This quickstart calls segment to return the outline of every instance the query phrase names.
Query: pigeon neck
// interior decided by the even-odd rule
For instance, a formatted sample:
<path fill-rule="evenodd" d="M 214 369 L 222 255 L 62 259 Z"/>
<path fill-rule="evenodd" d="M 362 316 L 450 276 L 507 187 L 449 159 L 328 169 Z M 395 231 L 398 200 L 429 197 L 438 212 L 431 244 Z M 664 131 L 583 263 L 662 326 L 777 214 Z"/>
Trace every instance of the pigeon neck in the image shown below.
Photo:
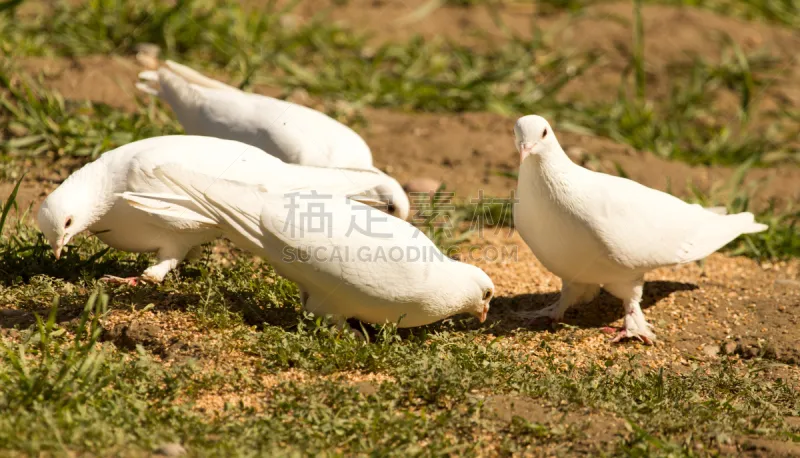
<path fill-rule="evenodd" d="M 546 153 L 527 157 L 522 164 L 522 169 L 526 168 L 530 170 L 535 170 L 540 173 L 549 174 L 558 174 L 574 166 L 574 164 L 559 145 Z"/>
<path fill-rule="evenodd" d="M 447 303 L 456 304 L 455 313 L 469 313 L 473 312 L 475 308 L 474 297 L 474 290 L 464 287 L 464 285 L 453 282 L 453 278 L 471 278 L 473 275 L 473 270 L 477 268 L 469 264 L 453 260 L 451 266 L 453 270 L 446 269 L 441 269 L 442 279 L 442 284 L 448 284 L 452 286 L 446 294 L 445 299 Z M 454 309 L 443 310 L 443 314 L 448 315 L 453 315 Z"/>
<path fill-rule="evenodd" d="M 560 195 L 568 192 L 570 171 L 576 166 L 559 147 L 545 154 L 526 158 L 521 166 L 518 179 L 518 192 L 520 196 L 543 195 Z"/>

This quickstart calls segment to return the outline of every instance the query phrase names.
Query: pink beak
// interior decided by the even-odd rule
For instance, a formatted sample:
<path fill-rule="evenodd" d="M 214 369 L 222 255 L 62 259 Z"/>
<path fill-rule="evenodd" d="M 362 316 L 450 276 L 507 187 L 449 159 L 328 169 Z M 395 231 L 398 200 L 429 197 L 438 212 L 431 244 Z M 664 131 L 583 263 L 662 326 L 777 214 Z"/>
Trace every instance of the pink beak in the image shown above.
<path fill-rule="evenodd" d="M 61 238 L 61 242 L 57 245 L 55 245 L 51 244 L 55 258 L 57 261 L 60 257 L 64 246 L 65 245 L 64 240 L 65 236 Z"/>
<path fill-rule="evenodd" d="M 488 306 L 486 307 L 484 307 L 483 311 L 480 316 L 479 318 L 479 322 L 482 323 L 486 320 L 488 312 Z"/>
<path fill-rule="evenodd" d="M 520 158 L 520 162 L 524 161 L 525 158 L 531 154 L 533 154 L 533 146 L 535 146 L 531 143 L 525 142 L 527 143 L 521 143 L 519 147 Z"/>

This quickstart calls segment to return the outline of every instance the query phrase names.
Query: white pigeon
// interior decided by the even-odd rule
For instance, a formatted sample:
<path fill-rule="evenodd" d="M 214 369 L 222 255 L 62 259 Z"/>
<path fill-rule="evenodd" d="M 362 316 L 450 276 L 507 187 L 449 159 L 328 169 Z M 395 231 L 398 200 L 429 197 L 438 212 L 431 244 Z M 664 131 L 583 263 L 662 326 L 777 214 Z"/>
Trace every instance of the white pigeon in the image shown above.
<path fill-rule="evenodd" d="M 656 268 L 692 262 L 704 258 L 742 234 L 759 232 L 767 229 L 766 225 L 756 223 L 751 213 L 726 215 L 717 208 L 707 209 L 623 178 L 591 171 L 573 163 L 564 152 L 548 122 L 540 116 L 530 115 L 519 119 L 513 129 L 521 162 L 518 178 L 517 202 L 513 212 L 516 229 L 543 265 L 563 280 L 559 301 L 533 315 L 561 320 L 568 308 L 578 303 L 592 301 L 602 288 L 623 301 L 625 311 L 624 326 L 613 341 L 628 337 L 651 343 L 655 337 L 640 308 L 645 273 Z"/>
<path fill-rule="evenodd" d="M 239 141 L 267 151 L 287 163 L 323 167 L 353 168 L 375 170 L 370 149 L 363 139 L 353 130 L 325 114 L 304 106 L 258 94 L 248 93 L 205 76 L 186 66 L 168 60 L 158 70 L 141 72 L 139 76 L 142 81 L 135 86 L 142 91 L 161 98 L 170 105 L 187 134 L 211 136 Z M 375 188 L 372 195 L 388 201 L 388 212 L 403 219 L 408 219 L 410 204 L 407 196 L 398 182 L 387 175 L 384 182 Z"/>
<path fill-rule="evenodd" d="M 348 317 L 371 323 L 397 323 L 399 327 L 414 327 L 428 324 L 459 313 L 469 313 L 484 322 L 494 290 L 493 282 L 480 268 L 447 258 L 421 231 L 404 221 L 360 203 L 338 196 L 325 198 L 304 194 L 288 196 L 282 190 L 267 183 L 255 186 L 192 172 L 175 163 L 157 167 L 155 175 L 178 192 L 172 195 L 126 192 L 122 196 L 133 207 L 165 220 L 165 224 L 201 225 L 211 231 L 220 231 L 236 245 L 266 259 L 279 274 L 298 284 L 303 307 L 309 312 L 329 317 L 343 327 Z"/>
<path fill-rule="evenodd" d="M 355 194 L 371 189 L 384 178 L 382 174 L 372 171 L 311 167 L 288 164 L 254 147 L 235 141 L 199 136 L 164 136 L 137 141 L 108 152 L 75 172 L 47 197 L 38 213 L 38 223 L 58 259 L 64 246 L 78 233 L 88 230 L 109 246 L 129 252 L 157 252 L 158 263 L 144 271 L 142 279 L 158 282 L 192 251 L 192 257 L 197 257 L 199 246 L 220 236 L 220 231 L 181 220 L 167 225 L 162 218 L 153 218 L 132 209 L 118 198 L 118 193 L 129 191 L 156 193 L 173 191 L 153 176 L 153 167 L 168 162 L 179 162 L 194 170 L 221 178 L 228 178 L 248 183 L 265 184 L 285 192 L 314 189 L 322 193 Z M 136 284 L 136 278 L 107 277 L 115 281 Z"/>

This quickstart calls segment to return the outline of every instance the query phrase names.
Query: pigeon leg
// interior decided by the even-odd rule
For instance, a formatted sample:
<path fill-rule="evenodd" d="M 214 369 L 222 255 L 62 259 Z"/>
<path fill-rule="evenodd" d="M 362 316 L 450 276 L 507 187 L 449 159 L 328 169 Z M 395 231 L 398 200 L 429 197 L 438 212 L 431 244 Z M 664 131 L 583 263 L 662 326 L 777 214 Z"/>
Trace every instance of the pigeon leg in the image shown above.
<path fill-rule="evenodd" d="M 600 287 L 598 285 L 578 283 L 570 283 L 562 279 L 562 289 L 558 300 L 543 309 L 531 312 L 526 312 L 526 317 L 533 320 L 543 317 L 548 318 L 555 322 L 563 321 L 564 314 L 570 307 L 580 302 L 583 302 L 585 298 L 593 299 L 599 291 Z"/>
<path fill-rule="evenodd" d="M 298 287 L 300 297 L 301 305 L 305 308 L 309 298 L 309 296 L 308 292 L 303 289 L 302 287 Z"/>
<path fill-rule="evenodd" d="M 179 248 L 172 247 L 168 248 L 160 248 L 157 255 L 158 263 L 146 269 L 141 276 L 142 280 L 146 280 L 156 283 L 161 283 L 169 271 L 173 269 L 185 258 L 189 248 Z"/>
<path fill-rule="evenodd" d="M 187 253 L 185 258 L 189 261 L 196 261 L 201 259 L 204 253 L 203 245 L 193 246 Z"/>
<path fill-rule="evenodd" d="M 601 285 L 589 284 L 584 284 L 584 290 L 578 302 L 581 303 L 588 303 L 595 299 L 599 294 L 601 289 Z"/>
<path fill-rule="evenodd" d="M 325 300 L 320 301 L 317 296 L 312 296 L 306 291 L 301 288 L 300 291 L 302 304 L 306 311 L 315 315 L 320 315 L 324 316 L 336 327 L 343 331 L 352 333 L 357 339 L 369 342 L 366 336 L 358 330 L 352 328 L 347 322 L 347 317 L 337 314 L 333 314 L 324 310 L 325 309 L 324 304 Z"/>
<path fill-rule="evenodd" d="M 356 329 L 349 325 L 346 318 L 342 316 L 333 316 L 329 319 L 334 323 L 336 327 L 345 332 L 352 333 L 356 339 L 365 342 L 369 342 L 369 339 L 360 331 Z"/>
<path fill-rule="evenodd" d="M 603 285 L 605 289 L 622 300 L 625 311 L 624 326 L 611 341 L 618 342 L 626 338 L 635 338 L 649 345 L 651 345 L 656 338 L 655 334 L 651 331 L 652 326 L 646 320 L 640 306 L 643 293 L 643 280 L 642 278 L 630 283 L 616 283 Z"/>

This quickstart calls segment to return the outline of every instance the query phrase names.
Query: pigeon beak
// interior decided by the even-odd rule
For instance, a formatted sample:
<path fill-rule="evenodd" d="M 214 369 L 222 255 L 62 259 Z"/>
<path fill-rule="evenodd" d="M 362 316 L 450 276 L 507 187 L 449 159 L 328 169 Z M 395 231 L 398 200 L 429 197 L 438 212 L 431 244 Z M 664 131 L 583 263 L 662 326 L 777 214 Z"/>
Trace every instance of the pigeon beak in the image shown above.
<path fill-rule="evenodd" d="M 66 235 L 64 235 L 60 241 L 56 243 L 51 243 L 51 245 L 55 259 L 57 260 L 60 258 L 63 248 L 68 241 L 69 241 Z"/>
<path fill-rule="evenodd" d="M 489 306 L 488 304 L 484 304 L 481 312 L 476 311 L 472 313 L 473 316 L 478 319 L 480 323 L 484 323 L 487 317 L 488 312 L 489 310 Z"/>
<path fill-rule="evenodd" d="M 525 158 L 530 155 L 533 154 L 533 150 L 534 144 L 529 142 L 524 142 L 519 145 L 520 161 L 520 162 L 524 161 Z"/>

